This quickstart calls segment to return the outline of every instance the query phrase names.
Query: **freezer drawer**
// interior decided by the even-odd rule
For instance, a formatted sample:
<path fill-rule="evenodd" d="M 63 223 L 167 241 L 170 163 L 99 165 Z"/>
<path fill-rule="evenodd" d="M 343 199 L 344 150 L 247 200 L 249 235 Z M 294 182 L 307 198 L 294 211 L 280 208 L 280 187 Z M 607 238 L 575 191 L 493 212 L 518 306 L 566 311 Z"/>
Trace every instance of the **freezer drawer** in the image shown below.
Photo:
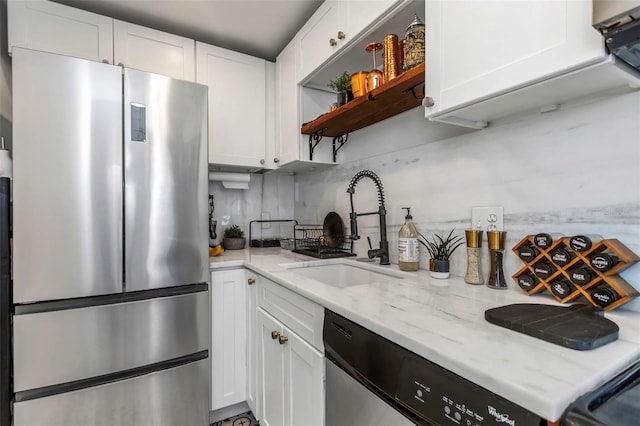
<path fill-rule="evenodd" d="M 208 290 L 178 296 L 162 297 L 133 302 L 14 316 L 14 391 L 19 392 L 89 378 L 155 363 L 205 350 L 209 347 L 208 327 L 209 311 Z"/>
<path fill-rule="evenodd" d="M 113 383 L 21 402 L 14 403 L 14 426 L 96 426 L 100 425 L 109 426 L 172 426 L 179 425 L 192 426 L 209 424 L 208 393 L 209 358 L 192 363 Z"/>
<path fill-rule="evenodd" d="M 124 79 L 125 231 L 125 281 L 127 291 L 208 282 L 208 174 L 207 145 L 207 90 L 205 86 L 126 68 Z"/>

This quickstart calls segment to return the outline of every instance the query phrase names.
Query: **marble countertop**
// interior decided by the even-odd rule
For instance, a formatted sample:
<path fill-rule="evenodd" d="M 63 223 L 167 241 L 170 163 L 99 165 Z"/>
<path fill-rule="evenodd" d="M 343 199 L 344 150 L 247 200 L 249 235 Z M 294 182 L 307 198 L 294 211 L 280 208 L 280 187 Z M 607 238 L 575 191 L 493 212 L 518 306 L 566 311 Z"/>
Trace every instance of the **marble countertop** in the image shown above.
<path fill-rule="evenodd" d="M 437 364 L 551 421 L 558 420 L 569 404 L 579 396 L 601 385 L 640 357 L 640 313 L 623 310 L 608 312 L 605 316 L 620 326 L 619 339 L 594 350 L 579 351 L 566 348 L 488 323 L 484 318 L 484 310 L 514 303 L 535 303 L 559 305 L 550 295 L 527 296 L 513 283 L 508 290 L 493 290 L 487 287 L 466 284 L 461 276 L 440 280 L 431 278 L 426 271 L 406 273 L 406 277 L 382 284 L 376 283 L 337 288 L 300 275 L 282 264 L 318 260 L 277 248 L 228 251 L 218 257 L 210 258 L 211 270 L 244 266 L 387 338 Z M 364 269 L 373 264 L 346 259 L 319 262 L 355 262 Z M 397 271 L 397 265 L 382 267 L 376 264 L 375 268 L 389 268 Z"/>

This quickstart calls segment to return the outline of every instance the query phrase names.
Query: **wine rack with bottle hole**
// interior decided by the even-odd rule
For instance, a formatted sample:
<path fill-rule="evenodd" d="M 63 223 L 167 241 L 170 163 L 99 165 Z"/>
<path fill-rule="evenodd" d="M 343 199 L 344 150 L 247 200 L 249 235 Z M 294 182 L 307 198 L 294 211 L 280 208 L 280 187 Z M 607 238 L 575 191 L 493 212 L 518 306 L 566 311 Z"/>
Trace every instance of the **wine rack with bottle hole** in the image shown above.
<path fill-rule="evenodd" d="M 515 245 L 512 250 L 525 265 L 512 277 L 518 286 L 529 295 L 547 291 L 561 303 L 571 302 L 582 296 L 595 306 L 602 308 L 606 311 L 614 309 L 640 295 L 637 290 L 617 274 L 640 260 L 638 256 L 616 239 L 603 239 L 592 244 L 589 249 L 582 251 L 574 250 L 570 244 L 571 237 L 562 237 L 555 240 L 546 249 L 535 245 L 535 235 L 528 235 Z M 615 260 L 615 264 L 604 272 L 591 265 L 591 259 L 597 256 Z M 532 247 L 529 260 L 523 260 L 520 256 L 520 250 L 528 251 Z M 579 285 L 574 282 L 572 273 L 584 282 Z M 600 297 L 599 301 L 592 296 L 592 291 L 596 297 Z"/>

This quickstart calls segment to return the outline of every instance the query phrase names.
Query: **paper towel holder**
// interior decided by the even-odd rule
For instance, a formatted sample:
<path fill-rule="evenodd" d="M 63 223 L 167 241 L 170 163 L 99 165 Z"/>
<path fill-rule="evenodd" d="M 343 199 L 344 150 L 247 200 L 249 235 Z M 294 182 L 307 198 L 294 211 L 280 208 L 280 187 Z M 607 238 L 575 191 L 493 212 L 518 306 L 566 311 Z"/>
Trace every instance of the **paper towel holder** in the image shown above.
<path fill-rule="evenodd" d="M 220 181 L 225 189 L 242 189 L 247 190 L 250 179 L 250 174 L 246 173 L 217 172 L 216 172 L 209 172 L 209 181 Z"/>

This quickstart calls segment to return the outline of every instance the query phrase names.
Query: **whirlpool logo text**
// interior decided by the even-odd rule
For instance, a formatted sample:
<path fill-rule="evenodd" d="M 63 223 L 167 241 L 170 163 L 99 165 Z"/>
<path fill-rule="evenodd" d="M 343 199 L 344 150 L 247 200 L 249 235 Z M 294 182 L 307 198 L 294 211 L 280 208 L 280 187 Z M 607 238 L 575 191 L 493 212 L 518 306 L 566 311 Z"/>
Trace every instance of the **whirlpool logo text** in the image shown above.
<path fill-rule="evenodd" d="M 515 426 L 515 421 L 514 419 L 510 419 L 508 414 L 503 414 L 499 412 L 498 411 L 495 407 L 489 406 L 488 407 L 488 413 L 495 418 L 497 422 L 505 423 L 512 426 Z"/>

